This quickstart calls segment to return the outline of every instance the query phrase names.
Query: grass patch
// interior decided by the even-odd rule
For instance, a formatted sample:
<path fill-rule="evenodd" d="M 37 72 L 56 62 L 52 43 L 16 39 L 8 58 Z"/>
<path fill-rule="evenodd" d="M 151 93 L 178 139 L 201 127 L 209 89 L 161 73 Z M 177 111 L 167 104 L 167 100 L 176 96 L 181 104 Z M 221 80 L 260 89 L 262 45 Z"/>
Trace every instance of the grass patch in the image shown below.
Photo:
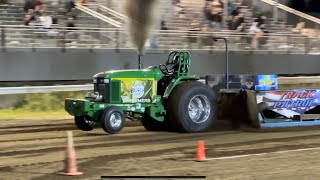
<path fill-rule="evenodd" d="M 4 109 L 0 109 L 0 119 L 46 119 L 44 118 L 52 119 L 63 118 L 67 117 L 68 118 L 73 118 L 64 110 L 64 103 L 66 98 L 74 98 L 83 99 L 85 92 L 81 91 L 79 92 L 58 92 L 50 93 L 28 94 L 22 94 L 15 97 L 16 100 L 11 106 Z M 13 98 L 9 98 L 9 100 Z"/>
<path fill-rule="evenodd" d="M 50 119 L 69 118 L 73 118 L 64 110 L 58 110 L 40 111 L 28 111 L 21 109 L 16 109 L 18 110 L 12 109 L 4 109 L 0 110 L 0 119 Z"/>

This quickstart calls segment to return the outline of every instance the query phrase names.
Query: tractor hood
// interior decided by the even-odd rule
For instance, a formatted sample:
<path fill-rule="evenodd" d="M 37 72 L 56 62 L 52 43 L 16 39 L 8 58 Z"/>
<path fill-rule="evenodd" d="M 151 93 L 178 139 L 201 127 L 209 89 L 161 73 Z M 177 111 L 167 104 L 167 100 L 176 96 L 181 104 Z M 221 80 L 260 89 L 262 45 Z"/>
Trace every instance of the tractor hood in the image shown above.
<path fill-rule="evenodd" d="M 95 78 L 152 78 L 156 80 L 160 80 L 163 76 L 163 74 L 158 68 L 154 67 L 150 67 L 146 69 L 140 69 L 142 70 L 137 69 L 121 70 L 115 70 L 103 72 L 97 74 L 92 77 Z"/>

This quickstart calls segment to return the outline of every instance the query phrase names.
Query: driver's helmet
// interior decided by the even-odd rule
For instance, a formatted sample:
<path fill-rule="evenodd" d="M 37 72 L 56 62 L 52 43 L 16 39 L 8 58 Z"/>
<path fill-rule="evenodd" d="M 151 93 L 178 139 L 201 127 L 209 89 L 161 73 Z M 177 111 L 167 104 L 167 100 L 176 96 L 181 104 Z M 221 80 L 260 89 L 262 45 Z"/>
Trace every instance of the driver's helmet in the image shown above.
<path fill-rule="evenodd" d="M 175 55 L 173 58 L 173 62 L 171 62 L 175 64 L 179 62 L 179 55 Z"/>

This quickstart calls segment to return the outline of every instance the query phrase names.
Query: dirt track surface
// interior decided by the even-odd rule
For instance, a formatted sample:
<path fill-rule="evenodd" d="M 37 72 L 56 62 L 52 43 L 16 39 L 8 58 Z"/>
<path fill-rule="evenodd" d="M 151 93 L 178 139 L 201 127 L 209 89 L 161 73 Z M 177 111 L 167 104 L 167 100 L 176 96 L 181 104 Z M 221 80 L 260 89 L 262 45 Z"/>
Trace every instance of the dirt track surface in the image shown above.
<path fill-rule="evenodd" d="M 275 154 L 270 152 L 308 148 L 320 147 L 320 127 L 301 128 L 235 131 L 224 131 L 193 134 L 179 134 L 171 132 L 146 132 L 143 127 L 126 127 L 120 134 L 110 135 L 105 134 L 100 128 L 90 132 L 83 132 L 75 128 L 72 120 L 61 120 L 0 120 L 0 179 L 100 179 L 100 176 L 123 175 L 165 175 L 176 176 L 180 175 L 205 176 L 210 179 L 317 179 L 320 175 L 320 149 Z M 65 154 L 67 129 L 73 131 L 78 163 L 78 170 L 84 173 L 84 175 L 75 177 L 69 177 L 58 175 L 59 171 L 64 170 L 63 161 Z M 205 140 L 207 158 L 212 158 L 257 153 L 267 153 L 262 155 L 241 157 L 230 159 L 219 159 L 202 162 L 196 162 L 196 149 L 198 140 Z"/>

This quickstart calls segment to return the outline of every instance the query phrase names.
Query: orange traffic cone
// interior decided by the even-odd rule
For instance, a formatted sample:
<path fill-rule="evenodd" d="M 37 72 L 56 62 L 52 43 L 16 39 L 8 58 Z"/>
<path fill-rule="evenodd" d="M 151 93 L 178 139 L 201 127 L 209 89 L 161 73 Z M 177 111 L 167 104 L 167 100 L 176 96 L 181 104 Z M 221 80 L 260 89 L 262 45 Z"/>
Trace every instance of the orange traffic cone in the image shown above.
<path fill-rule="evenodd" d="M 204 161 L 206 160 L 205 149 L 204 141 L 203 140 L 199 140 L 201 141 L 198 141 L 197 157 L 197 161 Z"/>
<path fill-rule="evenodd" d="M 77 168 L 76 155 L 73 142 L 73 138 L 72 131 L 68 131 L 67 134 L 68 135 L 67 144 L 66 152 L 64 172 L 59 173 L 59 174 L 64 175 L 73 176 L 80 175 L 84 174 L 82 172 L 78 172 Z"/>

